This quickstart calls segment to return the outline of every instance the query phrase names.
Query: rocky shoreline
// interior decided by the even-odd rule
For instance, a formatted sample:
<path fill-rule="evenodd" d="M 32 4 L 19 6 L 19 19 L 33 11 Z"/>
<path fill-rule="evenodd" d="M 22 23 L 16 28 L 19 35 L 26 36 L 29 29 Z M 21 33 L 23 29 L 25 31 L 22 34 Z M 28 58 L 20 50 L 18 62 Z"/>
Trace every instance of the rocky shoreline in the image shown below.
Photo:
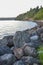
<path fill-rule="evenodd" d="M 24 31 L 17 31 L 15 34 L 15 35 L 6 36 L 2 39 L 0 41 L 0 65 L 41 65 L 40 61 L 37 56 L 38 56 L 38 53 L 37 48 L 41 45 L 43 45 L 42 43 L 43 41 L 43 26 L 41 27 L 36 27 L 30 30 L 28 29 Z"/>
<path fill-rule="evenodd" d="M 43 20 L 35 20 L 35 21 L 38 25 L 42 27 L 43 25 Z"/>

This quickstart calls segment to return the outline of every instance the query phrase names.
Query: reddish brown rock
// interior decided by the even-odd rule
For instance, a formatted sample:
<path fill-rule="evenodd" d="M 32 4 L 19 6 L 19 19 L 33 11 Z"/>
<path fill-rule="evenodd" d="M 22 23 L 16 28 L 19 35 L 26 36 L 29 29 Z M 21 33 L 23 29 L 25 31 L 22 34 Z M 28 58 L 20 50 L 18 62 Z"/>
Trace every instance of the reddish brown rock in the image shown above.
<path fill-rule="evenodd" d="M 18 60 L 19 59 L 23 56 L 23 50 L 21 48 L 17 48 L 13 50 L 14 54 Z"/>

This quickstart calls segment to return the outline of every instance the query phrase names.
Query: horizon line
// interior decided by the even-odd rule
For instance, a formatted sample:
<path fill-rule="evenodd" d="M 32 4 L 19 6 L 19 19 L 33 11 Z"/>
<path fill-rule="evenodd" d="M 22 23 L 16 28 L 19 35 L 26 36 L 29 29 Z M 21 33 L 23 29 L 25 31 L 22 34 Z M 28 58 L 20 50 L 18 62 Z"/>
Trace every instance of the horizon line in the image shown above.
<path fill-rule="evenodd" d="M 0 20 L 15 20 L 15 17 L 0 17 Z"/>

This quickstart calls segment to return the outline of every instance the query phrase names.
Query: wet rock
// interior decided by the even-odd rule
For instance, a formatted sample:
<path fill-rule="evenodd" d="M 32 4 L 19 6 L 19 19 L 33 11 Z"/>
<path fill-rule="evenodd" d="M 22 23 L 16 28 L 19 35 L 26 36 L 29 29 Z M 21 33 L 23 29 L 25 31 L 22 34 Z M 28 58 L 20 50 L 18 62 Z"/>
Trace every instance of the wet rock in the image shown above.
<path fill-rule="evenodd" d="M 0 56 L 7 53 L 12 53 L 11 49 L 9 47 L 5 46 L 0 46 Z"/>
<path fill-rule="evenodd" d="M 0 45 L 7 45 L 8 43 L 7 39 L 6 38 L 2 38 L 1 40 L 0 38 Z"/>
<path fill-rule="evenodd" d="M 17 47 L 18 48 L 22 46 L 23 45 L 22 41 L 23 42 L 21 35 L 21 31 L 17 31 L 19 32 L 16 32 L 14 38 L 13 36 L 13 40 L 15 47 Z M 21 45 L 21 43 L 22 43 L 22 44 Z"/>
<path fill-rule="evenodd" d="M 10 36 L 6 36 L 2 39 L 6 39 L 7 41 L 7 46 L 10 47 L 14 46 L 13 40 L 13 36 L 11 34 Z"/>
<path fill-rule="evenodd" d="M 41 41 L 43 42 L 43 32 L 40 36 Z"/>
<path fill-rule="evenodd" d="M 36 41 L 40 38 L 39 37 L 38 35 L 35 35 L 30 37 L 31 41 Z"/>
<path fill-rule="evenodd" d="M 1 56 L 0 57 L 0 65 L 12 65 L 15 61 L 15 57 L 11 54 L 5 54 Z"/>
<path fill-rule="evenodd" d="M 23 38 L 26 43 L 30 42 L 30 35 L 28 31 L 22 31 L 22 39 L 23 41 Z"/>
<path fill-rule="evenodd" d="M 22 31 L 18 31 L 15 33 L 15 37 L 14 35 L 13 40 L 15 47 L 19 48 L 23 46 L 25 43 L 25 42 L 29 42 L 30 41 L 30 37 L 29 33 L 25 32 L 27 31 L 24 31 L 20 32 Z"/>
<path fill-rule="evenodd" d="M 12 52 L 13 50 L 13 49 L 16 47 L 12 46 L 14 47 L 11 47 Z"/>
<path fill-rule="evenodd" d="M 43 34 L 43 27 L 37 29 L 37 33 L 39 36 L 42 32 Z"/>
<path fill-rule="evenodd" d="M 29 35 L 32 36 L 37 35 L 37 32 L 35 31 L 31 32 L 30 30 L 31 34 Z"/>
<path fill-rule="evenodd" d="M 31 65 L 34 63 L 39 64 L 39 60 L 30 56 L 25 56 L 21 58 L 23 59 L 22 60 L 24 63 L 26 65 L 30 64 Z"/>
<path fill-rule="evenodd" d="M 35 63 L 34 63 L 33 65 L 40 65 Z"/>
<path fill-rule="evenodd" d="M 20 60 L 16 62 L 12 65 L 24 65 L 22 61 L 23 60 Z"/>
<path fill-rule="evenodd" d="M 40 41 L 36 41 L 32 42 L 32 41 L 26 44 L 31 47 L 38 48 L 40 45 Z"/>
<path fill-rule="evenodd" d="M 27 56 L 25 55 L 30 56 L 28 55 L 35 57 L 37 56 L 37 52 L 35 48 L 27 46 L 25 46 L 23 50 L 24 50 L 24 55 Z"/>
<path fill-rule="evenodd" d="M 13 49 L 14 54 L 17 59 L 20 59 L 23 55 L 23 50 L 20 48 L 15 48 L 17 49 Z"/>
<path fill-rule="evenodd" d="M 0 45 L 6 45 L 10 47 L 12 47 L 14 45 L 13 40 L 13 36 L 11 35 L 7 35 L 9 36 L 4 36 L 0 41 Z"/>

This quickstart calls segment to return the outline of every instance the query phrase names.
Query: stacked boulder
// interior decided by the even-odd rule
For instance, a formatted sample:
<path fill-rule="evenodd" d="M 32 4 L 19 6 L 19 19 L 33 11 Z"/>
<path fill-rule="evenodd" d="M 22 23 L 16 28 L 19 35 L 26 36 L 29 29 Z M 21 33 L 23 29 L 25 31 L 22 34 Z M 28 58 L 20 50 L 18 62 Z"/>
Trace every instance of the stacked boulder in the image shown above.
<path fill-rule="evenodd" d="M 38 58 L 37 59 L 38 54 L 36 49 L 38 48 L 41 43 L 42 41 L 43 43 L 43 27 L 39 28 L 35 31 L 33 33 L 32 31 L 30 35 L 30 31 L 27 30 L 23 31 L 17 31 L 15 34 L 15 35 L 6 36 L 2 39 L 0 41 L 0 65 L 40 65 L 40 62 Z"/>

